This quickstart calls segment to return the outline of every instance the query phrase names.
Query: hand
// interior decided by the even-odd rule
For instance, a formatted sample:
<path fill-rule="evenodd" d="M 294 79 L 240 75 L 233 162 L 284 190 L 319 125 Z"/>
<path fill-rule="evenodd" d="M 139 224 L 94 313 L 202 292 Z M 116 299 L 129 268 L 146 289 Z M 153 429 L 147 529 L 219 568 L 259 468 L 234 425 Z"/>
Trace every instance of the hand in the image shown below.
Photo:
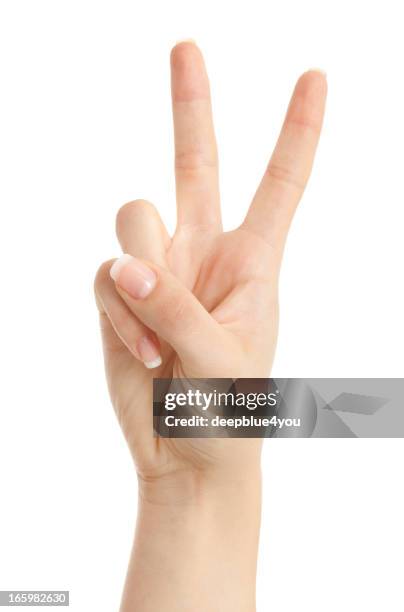
<path fill-rule="evenodd" d="M 171 58 L 178 224 L 173 238 L 169 237 L 155 207 L 142 199 L 125 205 L 117 215 L 117 234 L 125 256 L 100 266 L 94 287 L 100 314 L 107 376 L 111 397 L 136 464 L 139 480 L 140 503 L 137 535 L 122 610 L 228 610 L 245 612 L 254 609 L 254 582 L 260 506 L 260 441 L 252 439 L 176 439 L 152 438 L 152 377 L 268 377 L 273 359 L 278 327 L 278 275 L 287 232 L 310 173 L 322 123 L 326 93 L 326 81 L 322 73 L 309 70 L 298 81 L 273 155 L 242 225 L 234 231 L 222 232 L 220 209 L 217 153 L 212 119 L 208 79 L 200 51 L 193 43 L 185 42 L 174 47 Z M 176 570 L 172 569 L 170 551 L 174 548 L 181 551 Z M 157 591 L 149 581 L 156 570 L 160 575 Z M 189 579 L 189 564 L 203 572 Z M 217 568 L 231 567 L 223 578 Z M 172 592 L 169 576 L 175 579 L 176 590 Z M 232 549 L 240 553 L 229 559 Z"/>
<path fill-rule="evenodd" d="M 208 79 L 200 51 L 193 43 L 185 42 L 174 47 L 171 58 L 178 224 L 174 236 L 170 239 L 154 205 L 142 200 L 126 204 L 117 215 L 117 235 L 125 255 L 114 263 L 108 262 L 101 266 L 96 278 L 95 289 L 100 313 L 107 375 L 112 400 L 141 477 L 146 480 L 214 464 L 224 469 L 240 458 L 245 466 L 247 457 L 233 453 L 235 443 L 256 460 L 259 444 L 255 441 L 232 441 L 156 439 L 152 437 L 152 375 L 163 377 L 265 377 L 269 375 L 275 349 L 278 324 L 277 286 L 282 253 L 288 229 L 310 173 L 322 123 L 326 93 L 326 80 L 322 73 L 312 70 L 300 77 L 293 94 L 282 130 L 269 164 L 243 224 L 234 231 L 223 232 L 221 222 L 217 152 L 212 119 Z"/>

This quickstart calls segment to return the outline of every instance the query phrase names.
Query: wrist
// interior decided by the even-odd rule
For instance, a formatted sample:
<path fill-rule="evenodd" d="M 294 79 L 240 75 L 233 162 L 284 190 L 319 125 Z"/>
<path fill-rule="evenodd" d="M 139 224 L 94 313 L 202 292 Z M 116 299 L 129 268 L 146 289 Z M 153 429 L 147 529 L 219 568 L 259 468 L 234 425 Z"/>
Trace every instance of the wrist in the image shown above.
<path fill-rule="evenodd" d="M 197 470 L 189 469 L 180 469 L 157 477 L 138 473 L 139 505 L 152 506 L 154 505 L 161 508 L 174 508 L 178 511 L 192 511 L 196 508 L 207 508 L 219 505 L 230 506 L 236 501 L 241 502 L 251 496 L 260 504 L 261 480 L 261 471 L 260 464 L 256 464 L 230 469 Z"/>
<path fill-rule="evenodd" d="M 191 609 L 195 612 L 218 609 L 235 612 L 253 612 L 255 608 L 255 586 L 261 503 L 261 477 L 258 469 L 223 480 L 218 474 L 198 477 L 188 474 L 158 483 L 140 481 L 138 515 L 135 541 L 124 600 L 123 611 L 135 609 L 137 600 L 150 600 L 150 609 L 154 609 L 154 590 L 147 586 L 149 575 L 159 576 L 159 585 L 165 592 L 166 609 Z"/>

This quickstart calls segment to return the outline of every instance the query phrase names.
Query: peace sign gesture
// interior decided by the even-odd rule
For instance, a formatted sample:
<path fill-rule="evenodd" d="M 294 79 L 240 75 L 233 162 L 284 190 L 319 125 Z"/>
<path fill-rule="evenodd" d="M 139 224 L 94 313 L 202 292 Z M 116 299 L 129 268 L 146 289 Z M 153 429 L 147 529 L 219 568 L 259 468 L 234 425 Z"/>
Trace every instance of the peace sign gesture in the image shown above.
<path fill-rule="evenodd" d="M 327 88 L 324 74 L 309 70 L 298 79 L 275 150 L 242 225 L 233 231 L 222 232 L 220 205 L 218 159 L 211 109 L 209 82 L 200 50 L 192 42 L 182 42 L 174 48 L 171 55 L 172 95 L 175 141 L 175 164 L 178 224 L 173 238 L 169 236 L 154 205 L 142 200 L 126 204 L 117 215 L 117 232 L 124 254 L 119 260 L 102 265 L 96 277 L 96 294 L 101 316 L 106 367 L 112 399 L 140 472 L 159 474 L 162 468 L 175 471 L 180 461 L 187 465 L 202 460 L 194 442 L 190 451 L 188 441 L 170 441 L 157 447 L 152 437 L 152 417 L 151 382 L 153 374 L 164 377 L 265 377 L 269 375 L 276 342 L 278 321 L 277 284 L 283 248 L 291 221 L 310 174 L 322 123 Z M 259 445 L 243 442 L 255 455 Z M 223 461 L 222 448 L 218 451 L 216 446 L 213 455 Z"/>

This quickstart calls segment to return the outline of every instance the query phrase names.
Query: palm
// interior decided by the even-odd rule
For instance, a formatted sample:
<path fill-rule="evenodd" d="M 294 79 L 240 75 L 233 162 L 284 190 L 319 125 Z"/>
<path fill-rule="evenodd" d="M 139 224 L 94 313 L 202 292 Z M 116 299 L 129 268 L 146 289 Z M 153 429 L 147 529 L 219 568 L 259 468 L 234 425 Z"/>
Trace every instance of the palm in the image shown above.
<path fill-rule="evenodd" d="M 267 330 L 269 326 L 276 327 L 276 309 L 271 312 L 269 307 L 276 305 L 276 257 L 269 244 L 247 230 L 239 229 L 231 232 L 224 232 L 211 236 L 205 233 L 198 235 L 196 231 L 190 240 L 189 231 L 178 232 L 174 237 L 167 259 L 170 267 L 192 291 L 203 305 L 221 325 L 247 342 L 253 340 L 259 329 L 259 336 L 263 335 L 263 325 Z M 199 250 L 199 258 L 192 260 L 189 246 L 198 242 L 202 245 Z"/>
<path fill-rule="evenodd" d="M 200 334 L 195 346 L 181 355 L 175 348 L 176 337 L 169 333 L 171 325 L 175 325 L 179 335 L 185 331 L 192 337 L 182 299 L 173 298 L 149 325 L 161 339 L 163 364 L 156 373 L 161 377 L 264 377 L 269 374 L 277 336 L 277 281 L 283 248 L 288 228 L 310 172 L 323 116 L 326 88 L 324 77 L 316 72 L 307 72 L 298 82 L 276 148 L 244 222 L 238 230 L 222 232 L 219 199 L 217 157 L 209 95 L 209 86 L 201 54 L 193 44 L 183 43 L 174 49 L 172 57 L 172 82 L 175 137 L 178 226 L 173 238 L 169 238 L 156 210 L 146 202 L 127 204 L 118 215 L 117 233 L 124 252 L 155 263 L 175 276 L 197 299 L 207 317 L 214 321 L 215 329 L 224 330 L 225 346 L 218 340 L 212 352 Z M 160 473 L 162 468 L 171 470 L 206 456 L 208 448 L 210 457 L 234 456 L 234 444 L 245 444 L 255 453 L 258 446 L 254 441 L 231 440 L 161 439 L 158 445 L 152 437 L 152 373 L 134 358 L 132 348 L 121 335 L 110 311 L 106 312 L 101 305 L 105 357 L 111 395 L 123 429 L 141 471 Z M 108 263 L 98 283 L 112 290 Z M 129 303 L 134 315 L 146 326 L 148 311 L 138 314 L 136 304 Z"/>

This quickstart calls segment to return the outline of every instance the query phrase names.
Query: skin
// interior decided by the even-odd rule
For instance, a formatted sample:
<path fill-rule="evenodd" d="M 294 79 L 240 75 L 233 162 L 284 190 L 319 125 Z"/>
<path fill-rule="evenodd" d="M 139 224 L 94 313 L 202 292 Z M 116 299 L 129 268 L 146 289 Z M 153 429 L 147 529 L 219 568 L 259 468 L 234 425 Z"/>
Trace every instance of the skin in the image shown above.
<path fill-rule="evenodd" d="M 278 278 L 287 232 L 311 171 L 323 118 L 327 86 L 325 77 L 320 71 L 307 71 L 297 82 L 277 144 L 242 225 L 233 231 L 223 232 L 221 224 L 217 148 L 214 134 L 208 79 L 200 50 L 193 42 L 181 42 L 171 52 L 172 95 L 175 141 L 175 165 L 178 224 L 174 236 L 170 239 L 154 205 L 141 199 L 122 206 L 117 217 L 117 233 L 123 252 L 137 259 L 125 258 L 111 270 L 114 260 L 102 264 L 96 276 L 95 291 L 100 317 L 107 378 L 113 405 L 134 459 L 139 483 L 139 507 L 135 539 L 122 603 L 121 612 L 188 611 L 252 612 L 255 608 L 255 582 L 260 510 L 260 465 L 261 441 L 253 439 L 159 439 L 152 436 L 152 377 L 269 377 L 274 354 L 278 327 Z M 154 360 L 161 354 L 162 364 L 151 371 L 142 362 Z M 149 294 L 138 297 L 141 285 Z M 144 283 L 145 275 L 152 279 L 148 286 Z"/>

